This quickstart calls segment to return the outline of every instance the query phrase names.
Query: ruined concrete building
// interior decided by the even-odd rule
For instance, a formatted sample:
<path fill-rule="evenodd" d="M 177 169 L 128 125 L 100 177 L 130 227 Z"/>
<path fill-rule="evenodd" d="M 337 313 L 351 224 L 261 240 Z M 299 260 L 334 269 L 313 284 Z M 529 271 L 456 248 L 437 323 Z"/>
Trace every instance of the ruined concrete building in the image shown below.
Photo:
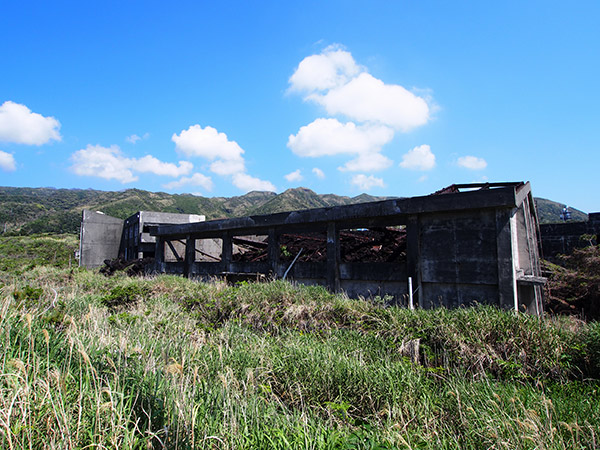
<path fill-rule="evenodd" d="M 252 277 L 262 274 L 280 278 L 285 277 L 301 283 L 326 285 L 331 291 L 345 291 L 351 296 L 385 296 L 398 304 L 407 304 L 412 292 L 415 305 L 426 308 L 441 306 L 451 308 L 479 303 L 538 314 L 542 313 L 542 286 L 545 281 L 541 276 L 538 222 L 529 182 L 453 185 L 433 195 L 229 219 L 177 224 L 158 224 L 147 227 L 151 236 L 155 237 L 154 271 L 194 277 L 229 276 L 243 274 Z M 399 250 L 389 251 L 385 258 L 364 259 L 348 258 L 348 240 L 361 241 L 372 255 L 387 250 L 385 244 L 374 242 L 373 231 L 392 238 Z M 311 247 L 312 258 L 302 248 L 320 239 L 323 248 Z M 251 258 L 243 258 L 244 248 L 258 249 Z M 292 248 L 294 242 L 304 243 Z"/>
<path fill-rule="evenodd" d="M 125 220 L 109 216 L 97 211 L 83 210 L 80 237 L 79 265 L 88 268 L 94 268 L 102 266 L 105 260 L 115 259 L 120 256 L 128 260 L 154 256 L 155 246 L 155 238 L 148 233 L 148 226 L 163 224 L 176 224 L 200 222 L 205 220 L 205 216 L 195 215 L 140 211 Z"/>

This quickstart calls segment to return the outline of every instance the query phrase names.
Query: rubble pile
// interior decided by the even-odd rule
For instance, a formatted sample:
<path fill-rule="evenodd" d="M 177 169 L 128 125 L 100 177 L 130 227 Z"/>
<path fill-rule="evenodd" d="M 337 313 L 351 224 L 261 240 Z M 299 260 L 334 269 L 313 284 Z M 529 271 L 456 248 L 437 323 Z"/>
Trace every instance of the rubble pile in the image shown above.
<path fill-rule="evenodd" d="M 122 271 L 126 269 L 129 276 L 135 276 L 144 275 L 146 266 L 150 264 L 154 263 L 154 258 L 144 258 L 127 261 L 124 257 L 121 257 L 113 259 L 108 259 L 104 260 L 104 266 L 100 268 L 100 273 L 101 273 L 107 276 L 111 276 L 118 271 Z"/>
<path fill-rule="evenodd" d="M 341 258 L 342 262 L 398 262 L 406 259 L 406 233 L 405 229 L 386 228 L 382 227 L 362 230 L 345 230 L 340 232 Z M 281 261 L 290 261 L 302 250 L 298 262 L 324 262 L 327 258 L 326 246 L 327 244 L 326 233 L 312 233 L 308 234 L 284 234 L 279 237 Z M 239 247 L 240 251 L 233 256 L 233 260 L 237 262 L 247 262 L 268 261 L 268 252 L 266 242 L 254 242 L 241 239 L 234 239 L 235 244 Z"/>

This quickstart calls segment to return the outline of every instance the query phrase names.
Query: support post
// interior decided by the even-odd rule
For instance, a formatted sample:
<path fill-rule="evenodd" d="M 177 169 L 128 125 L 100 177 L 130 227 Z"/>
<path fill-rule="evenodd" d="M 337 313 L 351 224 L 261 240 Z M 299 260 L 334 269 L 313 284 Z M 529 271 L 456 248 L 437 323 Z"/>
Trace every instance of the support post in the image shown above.
<path fill-rule="evenodd" d="M 157 236 L 155 244 L 155 268 L 156 272 L 163 273 L 165 268 L 164 263 L 164 242 L 161 236 Z"/>
<path fill-rule="evenodd" d="M 224 232 L 222 236 L 222 246 L 221 263 L 223 272 L 230 272 L 230 264 L 232 260 L 232 237 L 230 232 Z"/>
<path fill-rule="evenodd" d="M 279 265 L 280 252 L 279 243 L 279 233 L 273 228 L 269 228 L 268 233 L 268 257 L 271 268 L 271 272 L 275 278 L 279 277 L 279 271 L 278 273 Z"/>
<path fill-rule="evenodd" d="M 498 288 L 499 300 L 499 306 L 506 309 L 511 309 L 518 310 L 518 299 L 515 268 L 513 258 L 513 251 L 518 251 L 518 249 L 513 249 L 513 244 L 511 220 L 513 211 L 510 209 L 499 209 L 496 213 L 496 229 L 497 251 Z"/>
<path fill-rule="evenodd" d="M 327 228 L 327 285 L 329 290 L 333 292 L 338 292 L 340 289 L 340 277 L 339 264 L 341 256 L 339 241 L 339 230 L 335 222 L 329 222 Z"/>
<path fill-rule="evenodd" d="M 407 234 L 407 247 L 406 251 L 407 255 L 407 272 L 410 282 L 409 286 L 410 292 L 409 294 L 412 299 L 413 296 L 413 289 L 411 289 L 413 283 L 417 284 L 417 290 L 416 303 L 421 307 L 425 307 L 422 295 L 420 268 L 420 238 L 419 221 L 417 215 L 412 215 L 408 217 L 406 228 Z M 413 299 L 413 308 L 414 306 L 414 297 Z"/>
<path fill-rule="evenodd" d="M 409 308 L 410 310 L 414 310 L 413 291 L 412 277 L 408 277 L 408 281 L 409 299 Z"/>
<path fill-rule="evenodd" d="M 195 260 L 196 249 L 195 248 L 196 240 L 189 235 L 186 238 L 185 248 L 184 271 L 184 276 L 189 278 L 193 271 L 193 267 Z"/>

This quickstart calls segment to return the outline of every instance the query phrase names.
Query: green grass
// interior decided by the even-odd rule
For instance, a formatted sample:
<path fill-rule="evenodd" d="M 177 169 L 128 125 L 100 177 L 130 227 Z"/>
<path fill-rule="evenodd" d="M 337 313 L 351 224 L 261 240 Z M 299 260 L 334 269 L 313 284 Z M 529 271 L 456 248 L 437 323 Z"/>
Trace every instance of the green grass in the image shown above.
<path fill-rule="evenodd" d="M 32 236 L 0 236 L 0 272 L 22 273 L 33 268 L 33 267 L 49 265 L 50 266 L 64 268 L 70 265 L 77 266 L 78 262 L 74 258 L 74 252 L 79 246 L 78 236 L 70 234 L 55 235 L 57 234 L 39 234 Z"/>
<path fill-rule="evenodd" d="M 375 449 L 397 448 L 534 449 L 598 448 L 600 438 L 600 385 L 598 379 L 600 326 L 565 318 L 543 320 L 485 307 L 453 310 L 410 311 L 330 294 L 322 288 L 298 286 L 283 282 L 229 286 L 219 283 L 200 283 L 172 276 L 133 279 L 120 275 L 111 279 L 86 270 L 36 267 L 17 276 L 4 272 L 0 285 L 0 448 L 56 448 Z M 419 352 L 413 359 L 403 349 L 406 342 L 419 340 Z"/>

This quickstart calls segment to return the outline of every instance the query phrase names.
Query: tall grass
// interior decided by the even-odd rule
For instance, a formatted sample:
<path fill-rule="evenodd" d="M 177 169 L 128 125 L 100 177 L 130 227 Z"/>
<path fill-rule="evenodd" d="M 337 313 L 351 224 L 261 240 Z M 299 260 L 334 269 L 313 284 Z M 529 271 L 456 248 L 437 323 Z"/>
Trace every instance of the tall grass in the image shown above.
<path fill-rule="evenodd" d="M 218 449 L 303 448 L 307 449 L 380 448 L 597 448 L 600 444 L 600 388 L 594 371 L 598 366 L 598 326 L 567 319 L 542 320 L 487 308 L 421 311 L 387 308 L 375 302 L 332 295 L 323 289 L 280 282 L 227 286 L 221 283 L 198 283 L 169 275 L 145 279 L 105 278 L 92 272 L 39 267 L 15 279 L 5 274 L 0 285 L 0 447 L 10 449 L 33 448 L 213 448 Z M 419 341 L 419 354 L 406 355 L 403 344 Z"/>

